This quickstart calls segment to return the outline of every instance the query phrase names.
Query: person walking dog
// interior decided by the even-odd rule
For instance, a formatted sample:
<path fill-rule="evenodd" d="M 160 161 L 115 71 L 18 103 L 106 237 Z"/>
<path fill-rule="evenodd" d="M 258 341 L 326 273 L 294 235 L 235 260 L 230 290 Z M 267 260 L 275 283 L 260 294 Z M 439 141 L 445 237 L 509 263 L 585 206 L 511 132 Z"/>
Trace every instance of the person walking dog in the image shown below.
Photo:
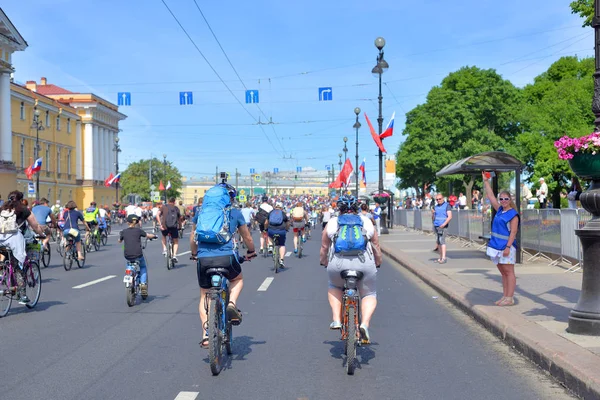
<path fill-rule="evenodd" d="M 514 294 L 516 286 L 516 278 L 514 270 L 517 250 L 516 241 L 516 237 L 519 227 L 520 217 L 510 193 L 506 190 L 501 191 L 497 199 L 494 193 L 488 178 L 484 172 L 482 172 L 486 195 L 490 202 L 496 211 L 496 214 L 492 222 L 491 233 L 491 237 L 487 249 L 487 254 L 496 265 L 502 276 L 503 294 L 502 298 L 494 303 L 499 306 L 510 306 L 514 305 Z"/>

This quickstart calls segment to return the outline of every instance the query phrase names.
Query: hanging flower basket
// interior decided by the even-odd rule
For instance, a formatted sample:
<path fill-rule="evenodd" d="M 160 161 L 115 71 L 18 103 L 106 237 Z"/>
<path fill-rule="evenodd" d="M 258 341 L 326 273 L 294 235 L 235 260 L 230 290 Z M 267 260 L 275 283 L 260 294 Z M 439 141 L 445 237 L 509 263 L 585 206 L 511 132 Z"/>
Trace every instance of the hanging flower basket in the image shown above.
<path fill-rule="evenodd" d="M 577 176 L 582 179 L 600 179 L 600 133 L 594 132 L 589 135 L 578 138 L 571 138 L 565 135 L 553 144 L 557 150 L 559 158 L 569 162 L 570 167 Z"/>
<path fill-rule="evenodd" d="M 381 205 L 386 204 L 389 200 L 390 197 L 388 193 L 382 192 L 384 193 L 377 193 L 373 195 L 373 198 L 375 202 Z"/>

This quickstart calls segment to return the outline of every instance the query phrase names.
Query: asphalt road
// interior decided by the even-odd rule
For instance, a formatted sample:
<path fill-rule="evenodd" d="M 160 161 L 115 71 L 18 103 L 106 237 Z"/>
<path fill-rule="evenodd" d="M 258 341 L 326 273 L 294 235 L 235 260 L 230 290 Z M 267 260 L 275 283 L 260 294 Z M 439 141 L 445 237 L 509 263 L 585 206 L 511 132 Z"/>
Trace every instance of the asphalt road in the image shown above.
<path fill-rule="evenodd" d="M 57 399 L 203 399 L 224 398 L 247 399 L 345 399 L 349 398 L 414 399 L 509 399 L 571 398 L 558 385 L 445 302 L 432 291 L 392 263 L 385 261 L 379 271 L 378 288 L 379 303 L 371 328 L 372 345 L 359 348 L 359 365 L 353 377 L 345 374 L 343 348 L 338 333 L 328 329 L 331 317 L 326 295 L 328 277 L 318 261 L 319 240 L 315 236 L 305 244 L 305 258 L 287 257 L 287 270 L 274 275 L 270 258 L 259 258 L 244 264 L 245 286 L 239 304 L 244 314 L 243 324 L 234 328 L 234 353 L 219 376 L 212 377 L 208 363 L 208 352 L 200 348 L 201 326 L 198 315 L 199 292 L 195 264 L 189 260 L 189 234 L 187 230 L 176 269 L 167 271 L 158 240 L 150 243 L 146 251 L 149 267 L 149 299 L 130 308 L 126 305 L 123 278 L 124 266 L 121 246 L 116 243 L 116 234 L 109 238 L 109 246 L 89 255 L 85 268 L 65 271 L 55 251 L 50 268 L 42 269 L 43 285 L 40 302 L 33 311 L 15 303 L 8 316 L 0 320 L 1 361 L 3 366 L 1 398 L 14 400 Z M 275 277 L 265 292 L 257 290 L 267 277 Z M 72 287 L 108 277 L 113 277 L 80 289 Z"/>

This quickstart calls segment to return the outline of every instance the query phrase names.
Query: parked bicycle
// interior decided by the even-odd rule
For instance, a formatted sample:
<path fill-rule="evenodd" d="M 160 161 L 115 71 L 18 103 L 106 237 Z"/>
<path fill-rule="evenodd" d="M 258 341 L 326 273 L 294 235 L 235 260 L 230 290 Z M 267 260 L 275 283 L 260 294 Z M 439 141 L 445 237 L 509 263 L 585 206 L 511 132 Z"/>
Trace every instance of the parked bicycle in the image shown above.
<path fill-rule="evenodd" d="M 24 271 L 23 275 L 19 268 L 18 261 L 13 257 L 12 250 L 6 247 L 0 247 L 0 253 L 6 257 L 4 261 L 0 263 L 0 318 L 7 315 L 11 307 L 13 299 L 19 299 L 18 283 L 16 274 L 22 274 L 24 280 L 25 294 L 29 298 L 29 302 L 24 305 L 30 309 L 35 307 L 39 300 L 41 292 L 41 273 L 39 263 L 26 257 L 23 265 Z"/>
<path fill-rule="evenodd" d="M 361 338 L 360 329 L 361 318 L 360 315 L 360 296 L 357 288 L 357 284 L 363 277 L 363 272 L 352 270 L 342 270 L 341 277 L 345 280 L 342 307 L 343 314 L 342 318 L 341 339 L 345 342 L 344 346 L 346 357 L 346 370 L 348 375 L 353 375 L 355 371 L 357 347 L 368 342 L 365 338 Z"/>
<path fill-rule="evenodd" d="M 75 242 L 75 238 L 69 234 L 65 234 L 65 248 L 63 254 L 63 265 L 65 270 L 68 271 L 71 269 L 74 259 L 76 261 L 79 268 L 83 268 L 85 264 L 86 252 L 86 246 L 82 243 L 81 247 L 84 260 L 79 260 L 76 246 Z"/>

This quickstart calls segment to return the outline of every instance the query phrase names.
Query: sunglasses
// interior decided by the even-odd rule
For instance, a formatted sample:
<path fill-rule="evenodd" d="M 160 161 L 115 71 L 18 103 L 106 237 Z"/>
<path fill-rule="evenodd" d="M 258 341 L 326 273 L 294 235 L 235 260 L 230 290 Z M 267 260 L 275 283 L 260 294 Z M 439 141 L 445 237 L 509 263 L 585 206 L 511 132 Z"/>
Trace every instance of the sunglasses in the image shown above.
<path fill-rule="evenodd" d="M 443 198 L 438 198 L 435 200 L 439 201 L 443 201 Z"/>
<path fill-rule="evenodd" d="M 500 197 L 499 200 L 502 201 L 507 201 L 512 200 L 508 197 Z"/>

